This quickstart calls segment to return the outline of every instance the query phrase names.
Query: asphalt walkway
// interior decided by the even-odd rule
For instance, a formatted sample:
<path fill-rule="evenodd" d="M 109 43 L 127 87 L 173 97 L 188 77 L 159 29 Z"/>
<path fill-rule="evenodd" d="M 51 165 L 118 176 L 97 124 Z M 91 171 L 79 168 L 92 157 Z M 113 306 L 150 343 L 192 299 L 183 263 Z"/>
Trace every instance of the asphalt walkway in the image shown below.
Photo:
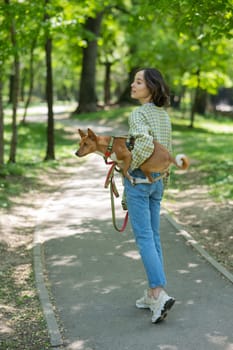
<path fill-rule="evenodd" d="M 34 253 L 36 280 L 50 335 L 53 349 L 82 350 L 206 350 L 233 350 L 233 284 L 200 255 L 183 236 L 183 232 L 163 210 L 161 214 L 161 233 L 168 284 L 168 292 L 177 300 L 166 321 L 156 325 L 151 323 L 150 311 L 136 309 L 135 300 L 140 297 L 147 286 L 144 271 L 134 241 L 129 223 L 124 233 L 117 233 L 112 226 L 109 191 L 103 187 L 107 170 L 106 165 L 95 155 L 91 155 L 85 164 L 80 161 L 77 174 L 64 184 L 45 205 L 38 214 L 38 221 L 35 233 L 35 244 Z M 117 201 L 117 216 L 120 223 L 125 215 Z M 120 179 L 117 179 L 117 185 L 121 189 Z"/>

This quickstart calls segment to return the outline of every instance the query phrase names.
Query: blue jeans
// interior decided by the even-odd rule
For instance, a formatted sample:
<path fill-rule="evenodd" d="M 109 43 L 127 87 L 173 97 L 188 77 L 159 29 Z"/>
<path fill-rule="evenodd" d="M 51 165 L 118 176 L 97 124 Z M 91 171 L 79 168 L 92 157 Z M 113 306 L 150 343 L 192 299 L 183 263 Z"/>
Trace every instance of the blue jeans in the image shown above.
<path fill-rule="evenodd" d="M 144 266 L 147 276 L 150 289 L 151 288 L 159 287 L 164 287 L 166 283 L 166 279 L 164 270 L 162 249 L 160 239 L 160 205 L 163 194 L 163 183 L 161 179 L 151 184 L 137 184 L 134 187 L 126 177 L 124 182 L 128 211 L 131 224 L 135 238 Z M 136 177 L 145 178 L 145 176 L 139 168 L 130 173 L 131 176 Z M 152 173 L 154 178 L 160 175 L 159 173 Z"/>

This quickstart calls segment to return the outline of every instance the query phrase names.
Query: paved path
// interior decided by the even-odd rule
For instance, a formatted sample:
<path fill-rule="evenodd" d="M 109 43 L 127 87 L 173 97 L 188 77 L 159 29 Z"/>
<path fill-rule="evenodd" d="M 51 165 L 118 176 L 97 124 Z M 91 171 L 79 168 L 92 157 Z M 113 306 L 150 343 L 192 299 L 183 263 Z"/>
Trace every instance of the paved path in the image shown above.
<path fill-rule="evenodd" d="M 161 217 L 161 235 L 164 251 L 169 293 L 176 297 L 177 301 L 166 321 L 157 325 L 151 324 L 149 310 L 136 310 L 135 301 L 146 287 L 144 271 L 134 241 L 130 225 L 123 234 L 115 231 L 112 227 L 109 191 L 103 188 L 107 167 L 102 161 L 93 154 L 85 164 L 78 160 L 77 174 L 64 184 L 39 213 L 35 241 L 36 245 L 35 262 L 41 267 L 36 267 L 37 280 L 45 312 L 49 321 L 50 332 L 53 339 L 53 346 L 59 349 L 62 341 L 62 349 L 73 350 L 190 350 L 233 350 L 233 285 L 191 247 L 182 236 L 181 232 L 163 211 Z M 43 266 L 40 259 L 41 249 L 43 254 L 47 281 L 58 318 L 59 330 L 52 316 L 52 310 L 46 297 L 46 289 L 43 284 L 42 271 Z M 124 213 L 120 210 L 116 215 L 121 219 Z M 59 338 L 62 333 L 63 339 Z"/>

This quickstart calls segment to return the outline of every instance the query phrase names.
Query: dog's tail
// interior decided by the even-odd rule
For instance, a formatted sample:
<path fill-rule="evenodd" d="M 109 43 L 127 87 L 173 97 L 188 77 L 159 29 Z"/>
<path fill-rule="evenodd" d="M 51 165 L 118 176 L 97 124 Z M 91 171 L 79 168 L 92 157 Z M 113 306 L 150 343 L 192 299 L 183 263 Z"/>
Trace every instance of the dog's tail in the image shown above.
<path fill-rule="evenodd" d="M 184 154 L 177 154 L 175 158 L 176 163 L 177 167 L 183 170 L 187 169 L 188 168 L 190 163 L 188 157 Z"/>

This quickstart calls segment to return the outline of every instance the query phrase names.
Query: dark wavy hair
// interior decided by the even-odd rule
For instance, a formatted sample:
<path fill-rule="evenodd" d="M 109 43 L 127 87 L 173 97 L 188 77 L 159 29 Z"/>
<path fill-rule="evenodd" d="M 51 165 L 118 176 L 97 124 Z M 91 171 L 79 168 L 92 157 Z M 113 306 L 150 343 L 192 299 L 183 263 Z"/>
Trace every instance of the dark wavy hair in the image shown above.
<path fill-rule="evenodd" d="M 170 103 L 170 94 L 169 89 L 163 78 L 162 74 L 157 69 L 153 68 L 144 68 L 137 70 L 140 71 L 144 70 L 144 76 L 145 82 L 152 96 L 152 101 L 157 107 L 168 106 Z"/>

